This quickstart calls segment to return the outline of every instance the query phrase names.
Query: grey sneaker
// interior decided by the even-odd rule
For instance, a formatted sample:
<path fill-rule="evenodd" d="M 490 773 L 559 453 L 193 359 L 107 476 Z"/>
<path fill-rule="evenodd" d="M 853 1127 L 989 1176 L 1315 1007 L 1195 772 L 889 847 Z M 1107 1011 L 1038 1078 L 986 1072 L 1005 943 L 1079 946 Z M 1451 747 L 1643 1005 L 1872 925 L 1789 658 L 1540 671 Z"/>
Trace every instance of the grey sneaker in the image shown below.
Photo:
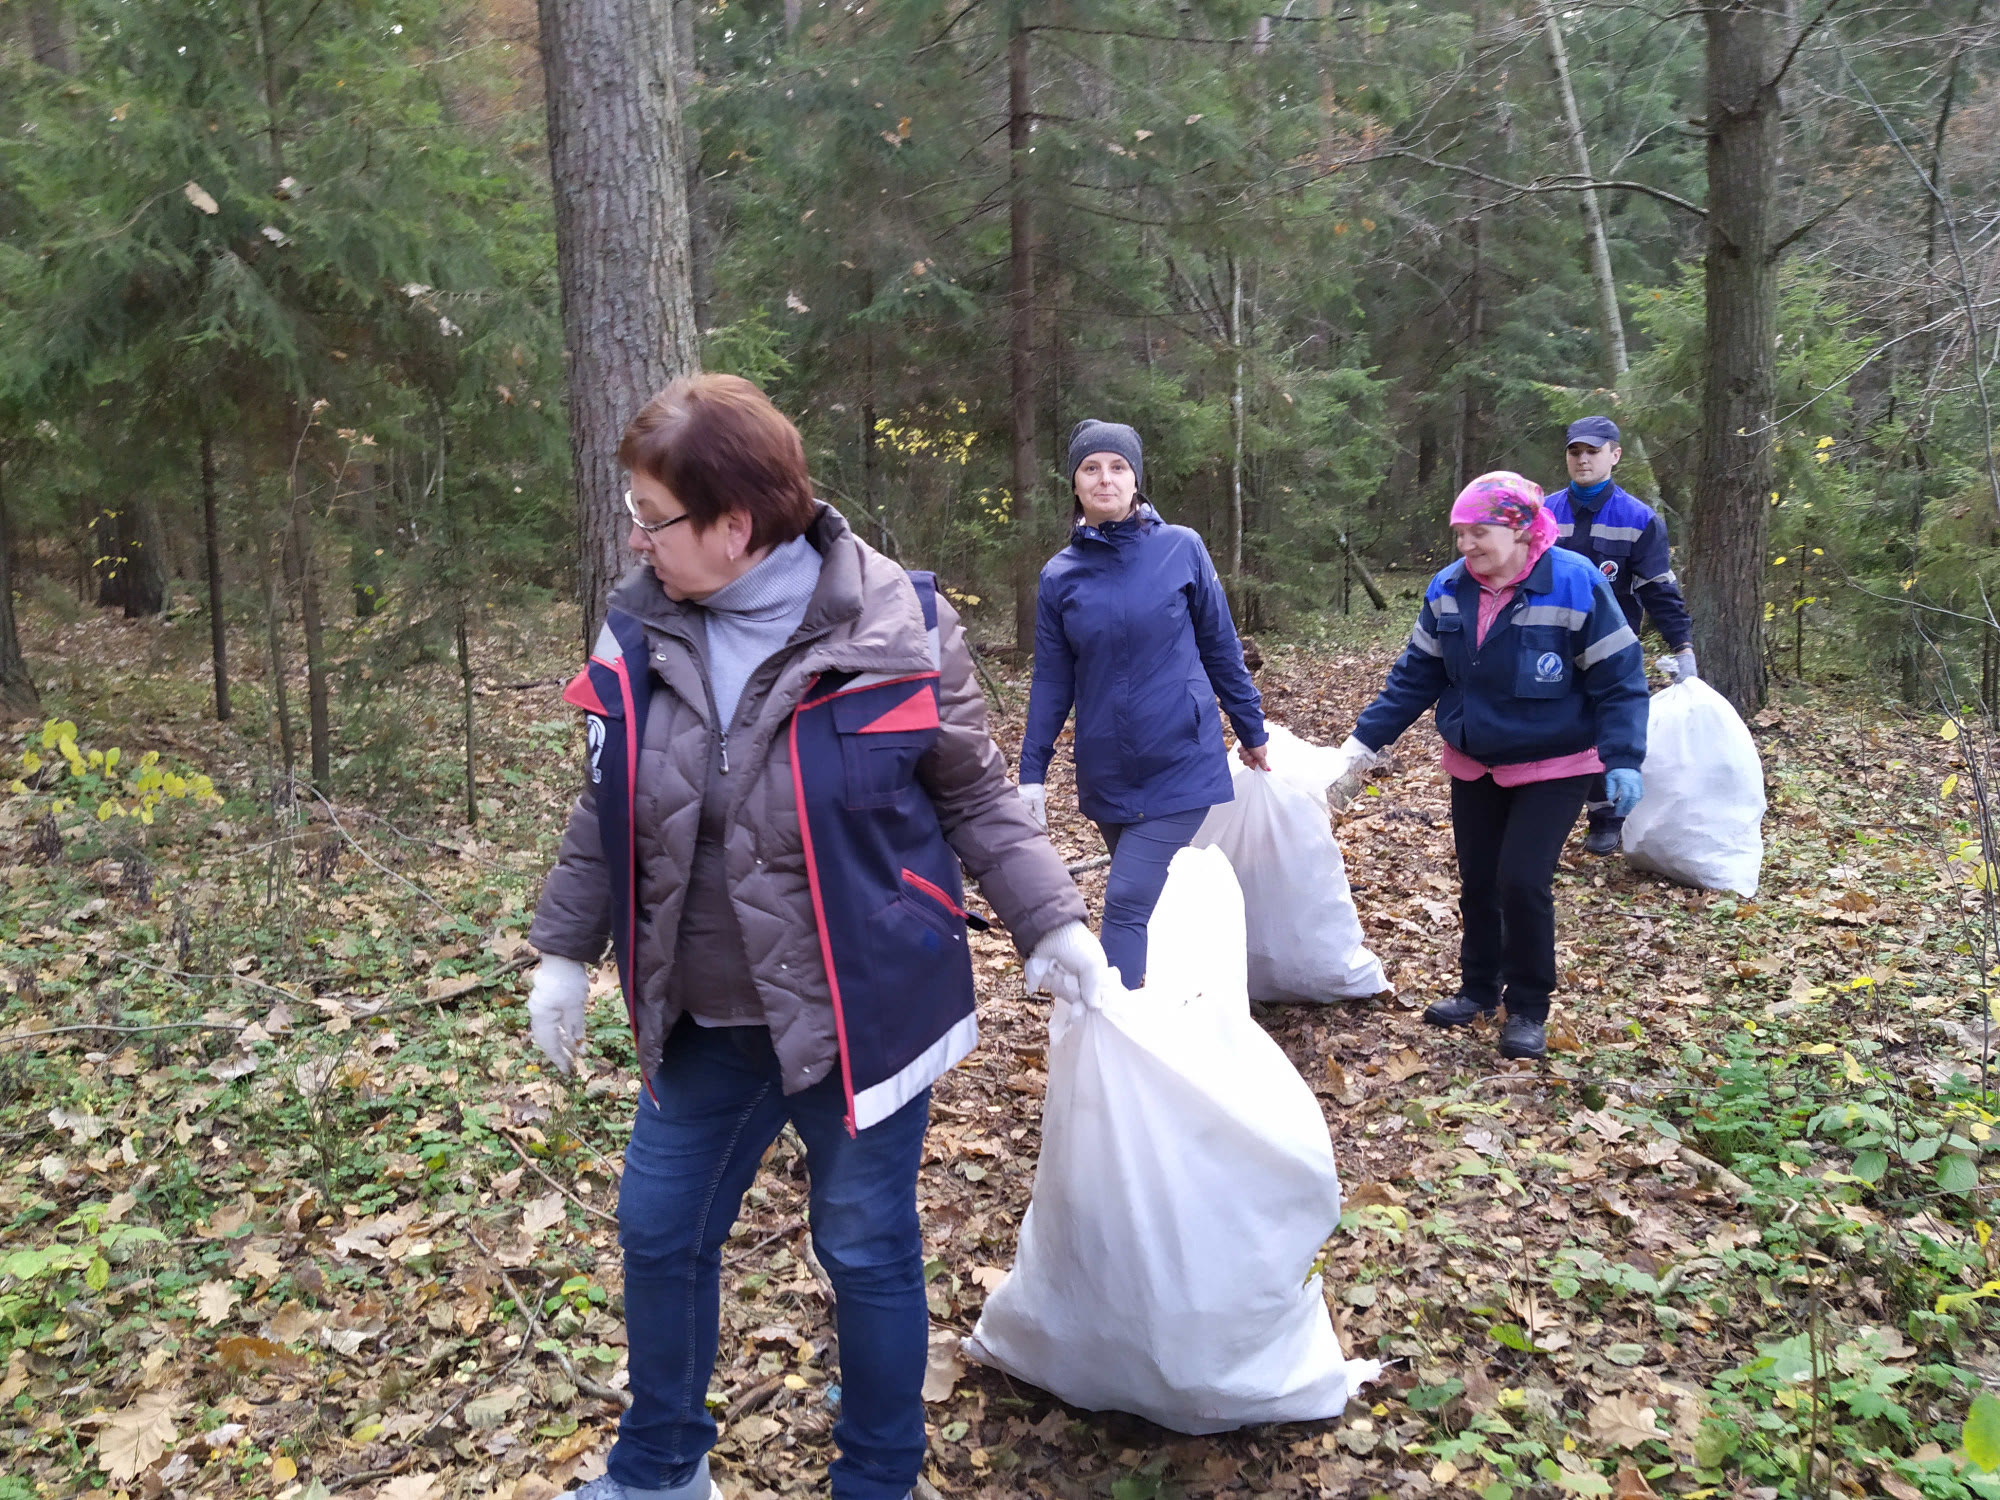
<path fill-rule="evenodd" d="M 695 1474 L 687 1483 L 670 1488 L 636 1489 L 622 1485 L 608 1475 L 601 1476 L 572 1491 L 567 1492 L 557 1500 L 722 1500 L 710 1475 L 708 1461 L 704 1455 Z"/>

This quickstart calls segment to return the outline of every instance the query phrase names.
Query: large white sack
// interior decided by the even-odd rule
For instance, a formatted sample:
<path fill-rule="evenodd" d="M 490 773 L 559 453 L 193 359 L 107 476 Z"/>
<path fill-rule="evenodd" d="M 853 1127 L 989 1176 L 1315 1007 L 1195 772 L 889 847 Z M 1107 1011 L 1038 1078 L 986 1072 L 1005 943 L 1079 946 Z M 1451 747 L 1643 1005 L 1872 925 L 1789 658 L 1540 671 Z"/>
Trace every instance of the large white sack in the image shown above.
<path fill-rule="evenodd" d="M 1327 788 L 1342 769 L 1338 749 L 1311 744 L 1279 726 L 1269 727 L 1269 773 L 1238 764 L 1233 771 L 1234 800 L 1212 808 L 1194 838 L 1195 847 L 1220 847 L 1234 867 L 1247 907 L 1248 994 L 1256 1001 L 1323 1001 L 1371 996 L 1390 988 L 1380 962 L 1366 947 L 1338 844 L 1330 825 Z"/>
<path fill-rule="evenodd" d="M 1217 851 L 1188 849 L 1177 854 L 1149 928 L 1148 984 L 1131 994 L 1116 987 L 1100 1011 L 1058 1005 L 1052 1024 L 1041 1155 L 1012 1273 L 988 1300 L 965 1352 L 1081 1408 L 1133 1412 L 1173 1430 L 1198 1435 L 1259 1423 L 1336 1417 L 1379 1364 L 1346 1359 L 1334 1332 L 1313 1262 L 1340 1219 L 1340 1188 L 1329 1132 L 1314 1095 L 1284 1055 L 1249 1015 L 1245 986 L 1243 901 L 1227 859 Z"/>
<path fill-rule="evenodd" d="M 1755 896 L 1762 859 L 1761 819 L 1766 805 L 1761 761 L 1749 731 L 1728 701 L 1704 682 L 1688 678 L 1651 696 L 1646 757 L 1642 767 L 1643 797 L 1624 824 L 1623 847 L 1629 863 L 1683 884 Z"/>

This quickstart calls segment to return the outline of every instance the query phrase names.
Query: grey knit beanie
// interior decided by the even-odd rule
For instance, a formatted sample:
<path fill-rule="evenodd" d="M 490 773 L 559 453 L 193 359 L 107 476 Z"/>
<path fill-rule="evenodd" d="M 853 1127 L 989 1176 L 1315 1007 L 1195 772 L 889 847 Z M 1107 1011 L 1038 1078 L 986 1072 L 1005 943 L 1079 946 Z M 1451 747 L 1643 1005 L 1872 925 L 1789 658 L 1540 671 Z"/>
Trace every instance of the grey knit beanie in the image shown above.
<path fill-rule="evenodd" d="M 1067 455 L 1067 475 L 1073 487 L 1077 469 L 1090 454 L 1102 452 L 1115 453 L 1124 458 L 1133 470 L 1137 489 L 1143 492 L 1144 484 L 1142 441 L 1136 430 L 1124 424 L 1087 419 L 1076 424 L 1069 437 Z"/>

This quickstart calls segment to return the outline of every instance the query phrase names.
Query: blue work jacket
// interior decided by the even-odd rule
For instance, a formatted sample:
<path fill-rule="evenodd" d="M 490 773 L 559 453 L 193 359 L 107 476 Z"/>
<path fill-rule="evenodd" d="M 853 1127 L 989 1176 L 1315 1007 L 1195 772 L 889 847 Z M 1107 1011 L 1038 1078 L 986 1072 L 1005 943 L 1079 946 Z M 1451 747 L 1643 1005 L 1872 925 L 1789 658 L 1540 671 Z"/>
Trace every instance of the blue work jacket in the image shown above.
<path fill-rule="evenodd" d="M 1040 574 L 1032 684 L 1020 764 L 1022 783 L 1041 783 L 1073 705 L 1077 715 L 1074 752 L 1080 809 L 1095 822 L 1125 824 L 1229 801 L 1234 795 L 1216 702 L 1227 711 L 1240 743 L 1255 747 L 1268 739 L 1258 691 L 1250 678 L 1220 579 L 1198 532 L 1167 523 L 1142 499 L 1131 518 L 1099 527 L 1076 525 L 1069 545 L 1048 562 Z"/>
<path fill-rule="evenodd" d="M 1565 487 L 1549 494 L 1544 503 L 1558 527 L 1559 545 L 1584 557 L 1608 580 L 1628 624 L 1637 633 L 1643 614 L 1651 619 L 1670 649 L 1677 651 L 1692 644 L 1692 630 L 1687 607 L 1671 565 L 1669 544 L 1664 522 L 1652 508 L 1613 483 L 1594 508 L 1582 505 L 1573 489 Z"/>
<path fill-rule="evenodd" d="M 1639 768 L 1645 756 L 1648 698 L 1641 648 L 1603 576 L 1576 554 L 1553 546 L 1537 562 L 1492 624 L 1483 643 L 1476 641 L 1480 586 L 1459 559 L 1432 578 L 1408 645 L 1395 664 L 1382 691 L 1355 724 L 1355 737 L 1377 751 L 1397 739 L 1426 709 L 1434 706 L 1439 736 L 1464 754 L 1487 765 L 1519 764 L 1595 749 L 1606 769 Z"/>

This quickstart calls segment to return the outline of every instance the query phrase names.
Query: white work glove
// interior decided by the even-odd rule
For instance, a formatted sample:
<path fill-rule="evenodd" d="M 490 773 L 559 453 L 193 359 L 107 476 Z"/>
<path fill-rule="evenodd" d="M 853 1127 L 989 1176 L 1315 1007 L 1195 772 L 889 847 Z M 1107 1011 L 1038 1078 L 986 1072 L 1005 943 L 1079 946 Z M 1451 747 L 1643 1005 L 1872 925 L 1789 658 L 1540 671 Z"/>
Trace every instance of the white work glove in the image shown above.
<path fill-rule="evenodd" d="M 1046 935 L 1032 952 L 1025 967 L 1024 980 L 1028 994 L 1049 993 L 1062 1000 L 1095 1010 L 1101 1003 L 1101 990 L 1109 971 L 1108 961 L 1097 937 L 1081 921 L 1073 921 Z"/>
<path fill-rule="evenodd" d="M 542 956 L 527 1000 L 532 1039 L 559 1072 L 569 1074 L 585 1030 L 585 1016 L 590 980 L 584 964 L 552 954 Z"/>
<path fill-rule="evenodd" d="M 1022 802 L 1040 829 L 1045 833 L 1048 827 L 1046 786 L 1042 783 L 1022 783 L 1017 786 L 1017 792 Z"/>
<path fill-rule="evenodd" d="M 1666 678 L 1670 686 L 1685 681 L 1699 679 L 1694 654 L 1691 647 L 1670 655 L 1662 655 L 1656 658 L 1654 665 Z"/>
<path fill-rule="evenodd" d="M 1382 754 L 1350 735 L 1340 747 L 1338 752 L 1342 759 L 1342 768 L 1329 787 L 1329 801 L 1336 810 L 1343 808 L 1358 794 L 1368 771 L 1380 763 Z"/>

